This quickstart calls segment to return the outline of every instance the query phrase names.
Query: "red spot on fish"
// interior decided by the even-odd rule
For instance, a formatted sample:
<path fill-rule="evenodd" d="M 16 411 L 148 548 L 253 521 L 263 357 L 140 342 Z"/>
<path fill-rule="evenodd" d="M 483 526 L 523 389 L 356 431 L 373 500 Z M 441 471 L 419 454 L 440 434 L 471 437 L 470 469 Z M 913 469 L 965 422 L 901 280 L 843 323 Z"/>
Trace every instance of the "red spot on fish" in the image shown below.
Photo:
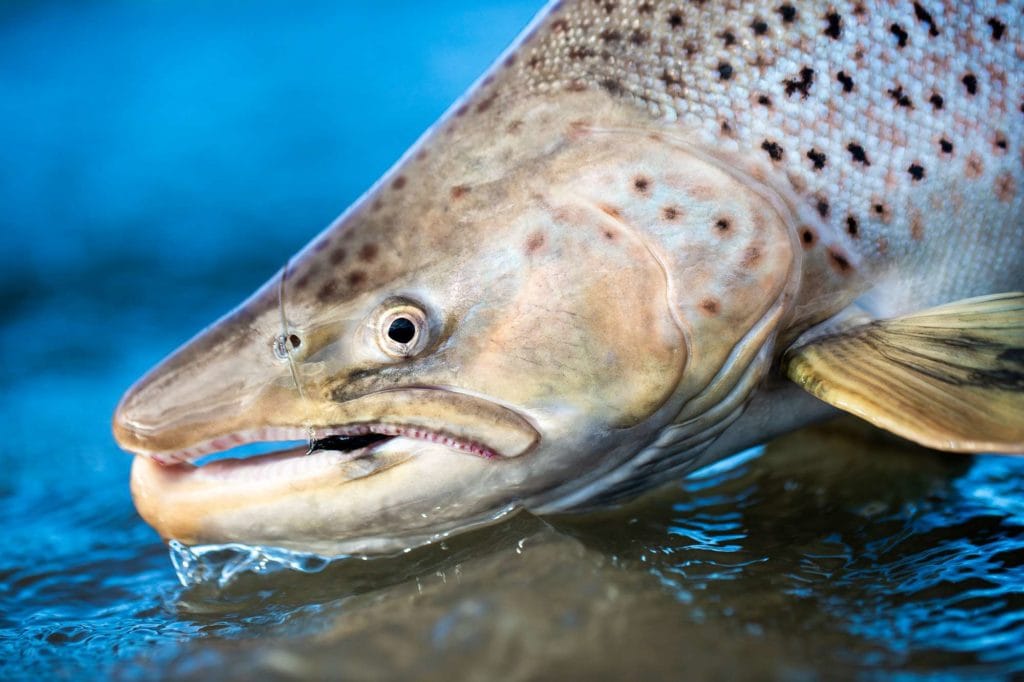
<path fill-rule="evenodd" d="M 720 305 L 717 299 L 706 297 L 700 301 L 700 307 L 703 312 L 710 316 L 714 316 L 718 314 L 720 310 Z"/>
<path fill-rule="evenodd" d="M 674 221 L 678 219 L 681 214 L 680 208 L 673 206 L 664 206 L 661 213 L 663 219 L 667 221 Z"/>
<path fill-rule="evenodd" d="M 922 241 L 924 234 L 924 228 L 922 216 L 918 213 L 913 214 L 911 221 L 910 231 L 912 239 L 916 241 Z"/>
<path fill-rule="evenodd" d="M 347 283 L 354 288 L 364 284 L 367 278 L 366 273 L 360 270 L 355 270 L 347 275 Z"/>
<path fill-rule="evenodd" d="M 755 246 L 750 246 L 744 251 L 743 258 L 741 262 L 742 267 L 749 269 L 754 267 L 761 259 L 761 250 Z"/>
<path fill-rule="evenodd" d="M 337 248 L 331 252 L 329 256 L 329 260 L 332 265 L 338 265 L 344 261 L 347 255 L 346 249 L 342 248 Z"/>
<path fill-rule="evenodd" d="M 470 187 L 466 185 L 457 185 L 450 188 L 450 196 L 452 200 L 456 200 L 460 199 L 465 195 L 470 192 Z"/>
<path fill-rule="evenodd" d="M 407 182 L 405 176 L 399 175 L 393 180 L 392 185 L 393 189 L 397 190 L 401 190 L 405 186 Z"/>
<path fill-rule="evenodd" d="M 494 92 L 482 101 L 480 103 L 476 108 L 477 113 L 483 112 L 489 109 L 493 104 L 498 97 L 498 93 Z"/>
<path fill-rule="evenodd" d="M 1008 203 L 1016 196 L 1016 184 L 1013 176 L 1010 172 L 1006 172 L 997 177 L 995 183 L 995 192 L 997 197 L 1001 202 Z"/>
<path fill-rule="evenodd" d="M 982 175 L 984 171 L 984 163 L 978 152 L 972 152 L 967 159 L 965 169 L 965 174 L 967 178 L 976 179 Z"/>
<path fill-rule="evenodd" d="M 367 243 L 362 246 L 359 253 L 360 259 L 364 262 L 371 262 L 375 260 L 378 254 L 379 248 L 377 244 L 373 243 Z"/>
<path fill-rule="evenodd" d="M 317 299 L 321 302 L 323 302 L 334 297 L 337 291 L 337 282 L 334 280 L 330 280 L 321 286 L 316 295 Z"/>
<path fill-rule="evenodd" d="M 531 255 L 539 251 L 545 243 L 545 236 L 539 232 L 535 232 L 528 237 L 525 247 L 525 251 L 527 255 Z"/>

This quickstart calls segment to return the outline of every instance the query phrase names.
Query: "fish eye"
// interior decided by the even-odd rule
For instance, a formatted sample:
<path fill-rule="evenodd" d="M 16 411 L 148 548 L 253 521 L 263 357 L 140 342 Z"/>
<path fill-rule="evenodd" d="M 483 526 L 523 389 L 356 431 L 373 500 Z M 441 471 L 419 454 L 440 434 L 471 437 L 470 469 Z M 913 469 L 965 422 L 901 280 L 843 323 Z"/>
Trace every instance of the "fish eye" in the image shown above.
<path fill-rule="evenodd" d="M 416 330 L 415 324 L 407 317 L 398 317 L 391 322 L 387 333 L 389 338 L 393 341 L 400 344 L 407 344 L 415 338 Z"/>
<path fill-rule="evenodd" d="M 426 313 L 418 306 L 408 301 L 393 301 L 385 307 L 378 326 L 378 344 L 387 355 L 396 358 L 405 358 L 410 357 L 421 351 L 426 344 L 428 333 L 428 322 Z"/>

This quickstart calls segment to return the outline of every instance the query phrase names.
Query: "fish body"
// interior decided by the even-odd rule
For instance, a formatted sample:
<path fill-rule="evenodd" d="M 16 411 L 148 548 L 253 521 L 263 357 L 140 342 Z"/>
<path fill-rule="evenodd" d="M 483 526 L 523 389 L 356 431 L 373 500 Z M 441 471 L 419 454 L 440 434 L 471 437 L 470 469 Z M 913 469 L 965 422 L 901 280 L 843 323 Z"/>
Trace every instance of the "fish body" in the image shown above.
<path fill-rule="evenodd" d="M 251 542 L 325 553 L 389 550 L 492 519 L 509 510 L 564 511 L 617 501 L 831 411 L 828 403 L 881 423 L 883 412 L 907 412 L 887 428 L 951 450 L 1018 449 L 1024 369 L 1021 311 L 1013 295 L 914 317 L 915 313 L 951 301 L 1024 289 L 1024 3 L 574 1 L 552 3 L 490 70 L 373 188 L 242 305 L 167 359 L 128 391 L 114 418 L 115 436 L 136 457 L 131 485 L 139 511 L 165 537 L 190 542 Z M 193 467 L 195 459 L 243 442 L 308 438 L 322 449 Z M 968 392 L 995 421 L 952 416 L 949 433 L 914 415 L 960 408 Z M 903 369 L 920 402 L 863 378 Z M 842 364 L 843 355 L 874 358 L 847 382 L 823 369 Z M 894 369 L 888 343 L 918 359 Z M 960 403 L 942 403 L 942 386 Z"/>

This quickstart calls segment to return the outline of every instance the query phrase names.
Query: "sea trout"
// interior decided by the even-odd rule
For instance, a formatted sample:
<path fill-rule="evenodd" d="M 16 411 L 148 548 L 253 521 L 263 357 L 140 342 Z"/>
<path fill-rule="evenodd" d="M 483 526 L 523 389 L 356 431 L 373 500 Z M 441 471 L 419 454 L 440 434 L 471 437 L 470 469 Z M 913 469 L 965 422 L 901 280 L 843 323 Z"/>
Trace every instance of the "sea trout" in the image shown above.
<path fill-rule="evenodd" d="M 127 392 L 113 417 L 117 442 L 135 456 L 130 484 L 138 511 L 164 538 L 190 543 L 243 542 L 326 554 L 391 551 L 493 520 L 507 511 L 560 512 L 616 503 L 742 449 L 842 409 L 931 447 L 957 451 L 1024 452 L 1024 294 L 1024 221 L 1024 2 L 568 0 L 550 4 L 484 76 L 359 200 L 245 302 L 158 365 Z M 296 439 L 311 445 L 259 457 L 195 465 L 197 459 L 246 443 Z"/>

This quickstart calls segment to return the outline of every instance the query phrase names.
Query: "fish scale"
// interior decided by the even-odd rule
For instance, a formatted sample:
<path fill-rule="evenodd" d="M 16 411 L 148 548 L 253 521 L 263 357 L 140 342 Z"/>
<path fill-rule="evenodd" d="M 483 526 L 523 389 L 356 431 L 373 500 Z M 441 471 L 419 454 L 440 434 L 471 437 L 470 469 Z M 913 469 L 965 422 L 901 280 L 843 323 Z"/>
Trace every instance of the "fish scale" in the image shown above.
<path fill-rule="evenodd" d="M 805 227 L 821 235 L 820 248 L 837 243 L 865 268 L 878 293 L 872 300 L 875 313 L 889 315 L 954 298 L 1020 286 L 1024 232 L 1021 191 L 1024 174 L 1024 7 L 1023 3 L 733 2 L 578 1 L 552 3 L 546 16 L 504 60 L 508 72 L 482 83 L 475 100 L 517 98 L 522 87 L 533 93 L 601 89 L 637 105 L 702 146 L 736 160 L 753 177 L 765 176 L 799 196 L 796 212 Z M 914 281 L 913 297 L 905 295 L 908 280 Z M 974 77 L 973 95 L 963 81 Z"/>

